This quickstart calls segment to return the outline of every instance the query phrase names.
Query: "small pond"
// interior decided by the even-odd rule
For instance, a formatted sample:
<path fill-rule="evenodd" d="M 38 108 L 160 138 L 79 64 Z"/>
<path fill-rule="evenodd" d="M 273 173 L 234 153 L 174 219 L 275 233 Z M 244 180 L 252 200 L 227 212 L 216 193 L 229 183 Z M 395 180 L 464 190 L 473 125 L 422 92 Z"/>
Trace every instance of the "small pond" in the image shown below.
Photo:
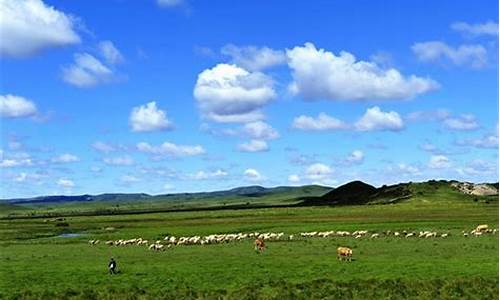
<path fill-rule="evenodd" d="M 62 238 L 66 238 L 79 237 L 85 235 L 84 233 L 64 233 L 57 236 L 58 237 Z"/>

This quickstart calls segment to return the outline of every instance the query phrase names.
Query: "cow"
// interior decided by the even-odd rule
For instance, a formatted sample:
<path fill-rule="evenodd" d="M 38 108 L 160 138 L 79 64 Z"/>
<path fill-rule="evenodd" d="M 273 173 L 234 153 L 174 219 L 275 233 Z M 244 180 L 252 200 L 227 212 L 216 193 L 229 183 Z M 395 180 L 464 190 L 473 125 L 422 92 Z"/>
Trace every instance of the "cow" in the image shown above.
<path fill-rule="evenodd" d="M 347 247 L 338 247 L 337 250 L 337 256 L 339 260 L 343 260 L 345 259 L 349 261 L 353 260 L 352 259 L 352 249 L 351 249 Z"/>
<path fill-rule="evenodd" d="M 263 239 L 261 238 L 257 238 L 254 243 L 255 247 L 255 251 L 259 253 L 259 252 L 263 252 L 264 251 L 266 247 Z"/>

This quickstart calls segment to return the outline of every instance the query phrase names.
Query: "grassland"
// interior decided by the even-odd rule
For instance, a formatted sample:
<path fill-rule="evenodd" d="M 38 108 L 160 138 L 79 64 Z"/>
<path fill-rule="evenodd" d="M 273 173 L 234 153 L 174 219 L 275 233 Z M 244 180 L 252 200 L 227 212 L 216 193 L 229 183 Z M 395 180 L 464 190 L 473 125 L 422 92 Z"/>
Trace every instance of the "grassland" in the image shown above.
<path fill-rule="evenodd" d="M 492 198 L 475 200 L 465 197 L 460 197 L 451 190 L 436 188 L 433 198 L 422 190 L 418 197 L 399 204 L 332 207 L 300 207 L 94 216 L 76 216 L 66 217 L 67 226 L 56 226 L 57 222 L 48 222 L 44 219 L 0 219 L 0 298 L 12 299 L 53 298 L 76 299 L 177 299 L 181 298 L 238 299 L 321 299 L 498 299 L 498 235 L 488 235 L 475 238 L 462 236 L 462 230 L 469 231 L 479 224 L 487 224 L 498 229 L 498 202 Z M 267 251 L 256 255 L 250 240 L 219 245 L 191 246 L 178 246 L 163 252 L 151 252 L 144 246 L 124 246 L 88 245 L 88 239 L 108 240 L 140 237 L 151 240 L 161 239 L 166 235 L 186 236 L 238 232 L 283 232 L 290 234 L 319 230 L 368 230 L 374 232 L 390 230 L 409 231 L 432 230 L 452 233 L 450 238 L 420 239 L 408 239 L 392 237 L 354 239 L 349 237 L 296 239 L 289 241 L 269 242 Z M 353 247 L 355 260 L 350 263 L 336 260 L 335 249 L 340 245 Z M 106 266 L 111 255 L 117 259 L 120 274 L 108 276 Z M 57 236 L 68 232 L 85 234 L 79 237 L 65 238 Z"/>

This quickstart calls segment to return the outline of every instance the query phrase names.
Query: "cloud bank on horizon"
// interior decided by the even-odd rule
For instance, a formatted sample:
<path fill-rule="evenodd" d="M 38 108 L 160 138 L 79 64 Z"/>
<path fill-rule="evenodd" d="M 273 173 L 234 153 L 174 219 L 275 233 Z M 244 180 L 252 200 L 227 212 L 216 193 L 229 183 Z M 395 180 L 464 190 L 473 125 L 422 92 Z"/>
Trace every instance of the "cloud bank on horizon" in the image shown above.
<path fill-rule="evenodd" d="M 384 13 L 379 13 L 381 2 L 374 1 L 361 7 L 353 1 L 311 4 L 305 1 L 266 3 L 266 12 L 253 2 L 230 2 L 202 3 L 186 0 L 161 0 L 88 3 L 82 0 L 69 2 L 53 0 L 1 0 L 0 5 L 0 58 L 3 74 L 0 95 L 1 137 L 0 160 L 1 198 L 26 197 L 39 195 L 120 192 L 166 193 L 216 190 L 251 184 L 268 186 L 318 184 L 335 186 L 351 180 L 363 180 L 376 185 L 432 179 L 457 179 L 477 182 L 498 181 L 498 37 L 497 2 L 464 1 L 451 4 L 410 1 L 403 7 L 384 1 Z M 428 15 L 428 10 L 447 10 L 446 17 Z M 114 12 L 113 22 L 97 12 L 101 10 Z M 148 12 L 136 15 L 130 20 L 130 11 Z M 282 15 L 284 5 L 288 15 Z"/>

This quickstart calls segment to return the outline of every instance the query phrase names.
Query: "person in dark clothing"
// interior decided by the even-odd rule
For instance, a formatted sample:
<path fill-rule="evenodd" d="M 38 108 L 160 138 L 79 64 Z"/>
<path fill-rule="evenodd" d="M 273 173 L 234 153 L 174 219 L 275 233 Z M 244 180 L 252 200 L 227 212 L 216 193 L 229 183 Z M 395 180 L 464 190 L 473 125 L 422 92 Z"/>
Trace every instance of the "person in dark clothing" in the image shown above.
<path fill-rule="evenodd" d="M 113 259 L 115 258 L 111 258 L 109 264 L 108 263 L 109 273 L 112 274 L 116 274 L 116 270 L 117 264 L 115 260 Z"/>

